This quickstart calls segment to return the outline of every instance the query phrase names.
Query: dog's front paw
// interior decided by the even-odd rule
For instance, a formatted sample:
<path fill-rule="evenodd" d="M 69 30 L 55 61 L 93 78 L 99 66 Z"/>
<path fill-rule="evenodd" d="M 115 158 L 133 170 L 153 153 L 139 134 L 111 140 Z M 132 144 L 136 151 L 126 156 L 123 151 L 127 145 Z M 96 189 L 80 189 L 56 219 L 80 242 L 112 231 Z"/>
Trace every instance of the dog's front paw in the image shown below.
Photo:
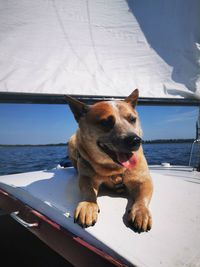
<path fill-rule="evenodd" d="M 150 230 L 152 226 L 152 220 L 150 212 L 146 206 L 144 205 L 133 205 L 133 207 L 129 210 L 128 215 L 128 221 L 131 228 L 137 233 L 146 232 Z"/>
<path fill-rule="evenodd" d="M 92 226 L 96 223 L 99 211 L 99 207 L 98 207 L 97 203 L 84 201 L 83 202 L 79 202 L 79 203 L 75 211 L 74 216 L 74 220 L 75 224 L 76 222 L 81 226 L 85 228 L 86 227 Z"/>

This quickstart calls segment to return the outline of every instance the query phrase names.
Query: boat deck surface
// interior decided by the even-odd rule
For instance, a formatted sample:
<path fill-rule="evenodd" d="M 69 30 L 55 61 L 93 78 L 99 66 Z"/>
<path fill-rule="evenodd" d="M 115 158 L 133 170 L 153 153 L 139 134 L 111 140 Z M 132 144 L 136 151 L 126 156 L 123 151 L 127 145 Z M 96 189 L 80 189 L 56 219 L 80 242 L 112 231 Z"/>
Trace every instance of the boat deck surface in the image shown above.
<path fill-rule="evenodd" d="M 120 260 L 128 265 L 145 266 L 200 266 L 200 174 L 187 167 L 170 167 L 152 166 L 150 169 L 154 184 L 154 192 L 150 207 L 153 218 L 153 229 L 147 233 L 136 234 L 126 226 L 126 216 L 125 214 L 128 201 L 125 196 L 106 194 L 101 194 L 97 200 L 101 210 L 98 221 L 95 226 L 89 228 L 83 229 L 73 222 L 73 212 L 80 198 L 80 194 L 78 184 L 77 174 L 73 168 L 47 170 L 27 173 L 8 175 L 0 177 L 0 188 L 8 192 L 17 198 L 48 217 L 69 231 L 75 234 L 94 246 L 101 249 L 115 258 Z"/>

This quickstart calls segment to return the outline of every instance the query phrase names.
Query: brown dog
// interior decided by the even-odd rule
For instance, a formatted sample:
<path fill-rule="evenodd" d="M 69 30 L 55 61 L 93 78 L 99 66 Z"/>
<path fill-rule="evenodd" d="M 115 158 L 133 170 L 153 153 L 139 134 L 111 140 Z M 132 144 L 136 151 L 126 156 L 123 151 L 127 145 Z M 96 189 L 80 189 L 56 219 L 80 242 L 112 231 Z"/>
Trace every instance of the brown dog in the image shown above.
<path fill-rule="evenodd" d="M 128 221 L 133 230 L 140 233 L 151 229 L 152 221 L 148 206 L 152 195 L 153 187 L 146 160 L 144 156 L 141 144 L 141 130 L 138 115 L 135 109 L 138 98 L 138 91 L 137 89 L 123 101 L 103 101 L 89 106 L 69 96 L 65 97 L 79 125 L 77 132 L 73 135 L 69 141 L 69 156 L 74 166 L 78 171 L 80 188 L 83 198 L 76 208 L 74 216 L 74 220 L 83 227 L 93 226 L 97 220 L 99 209 L 97 202 L 97 198 L 99 187 L 103 184 L 117 191 L 121 191 L 126 188 L 130 195 L 132 201 L 131 208 L 128 213 Z"/>

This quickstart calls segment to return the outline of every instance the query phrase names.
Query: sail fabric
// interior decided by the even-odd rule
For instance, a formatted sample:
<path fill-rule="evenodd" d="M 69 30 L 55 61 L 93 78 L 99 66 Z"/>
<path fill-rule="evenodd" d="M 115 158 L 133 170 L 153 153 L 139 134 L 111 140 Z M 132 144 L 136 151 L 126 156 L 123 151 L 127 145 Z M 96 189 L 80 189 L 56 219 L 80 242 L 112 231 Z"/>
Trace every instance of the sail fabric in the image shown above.
<path fill-rule="evenodd" d="M 135 88 L 139 88 L 141 97 L 166 98 L 189 98 L 200 99 L 200 2 L 196 0 L 151 0 L 147 1 L 143 0 L 39 0 L 35 1 L 29 0 L 0 0 L 0 92 L 14 92 L 52 94 L 64 94 L 92 96 L 128 96 Z"/>

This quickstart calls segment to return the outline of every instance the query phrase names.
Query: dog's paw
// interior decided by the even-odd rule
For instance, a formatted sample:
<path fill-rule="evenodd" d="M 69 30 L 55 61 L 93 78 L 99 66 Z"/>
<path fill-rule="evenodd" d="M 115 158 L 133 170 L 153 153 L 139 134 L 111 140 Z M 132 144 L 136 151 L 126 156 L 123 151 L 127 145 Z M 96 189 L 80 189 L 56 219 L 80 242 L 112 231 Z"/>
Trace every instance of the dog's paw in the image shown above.
<path fill-rule="evenodd" d="M 74 215 L 74 222 L 79 224 L 81 226 L 85 228 L 90 226 L 94 226 L 95 222 L 96 223 L 99 211 L 99 207 L 98 207 L 97 203 L 84 201 L 83 202 L 79 202 L 78 206 L 76 208 Z"/>
<path fill-rule="evenodd" d="M 150 212 L 146 206 L 142 205 L 133 205 L 133 207 L 129 210 L 128 215 L 128 221 L 131 228 L 137 233 L 146 232 L 150 230 L 152 226 L 152 220 Z"/>

